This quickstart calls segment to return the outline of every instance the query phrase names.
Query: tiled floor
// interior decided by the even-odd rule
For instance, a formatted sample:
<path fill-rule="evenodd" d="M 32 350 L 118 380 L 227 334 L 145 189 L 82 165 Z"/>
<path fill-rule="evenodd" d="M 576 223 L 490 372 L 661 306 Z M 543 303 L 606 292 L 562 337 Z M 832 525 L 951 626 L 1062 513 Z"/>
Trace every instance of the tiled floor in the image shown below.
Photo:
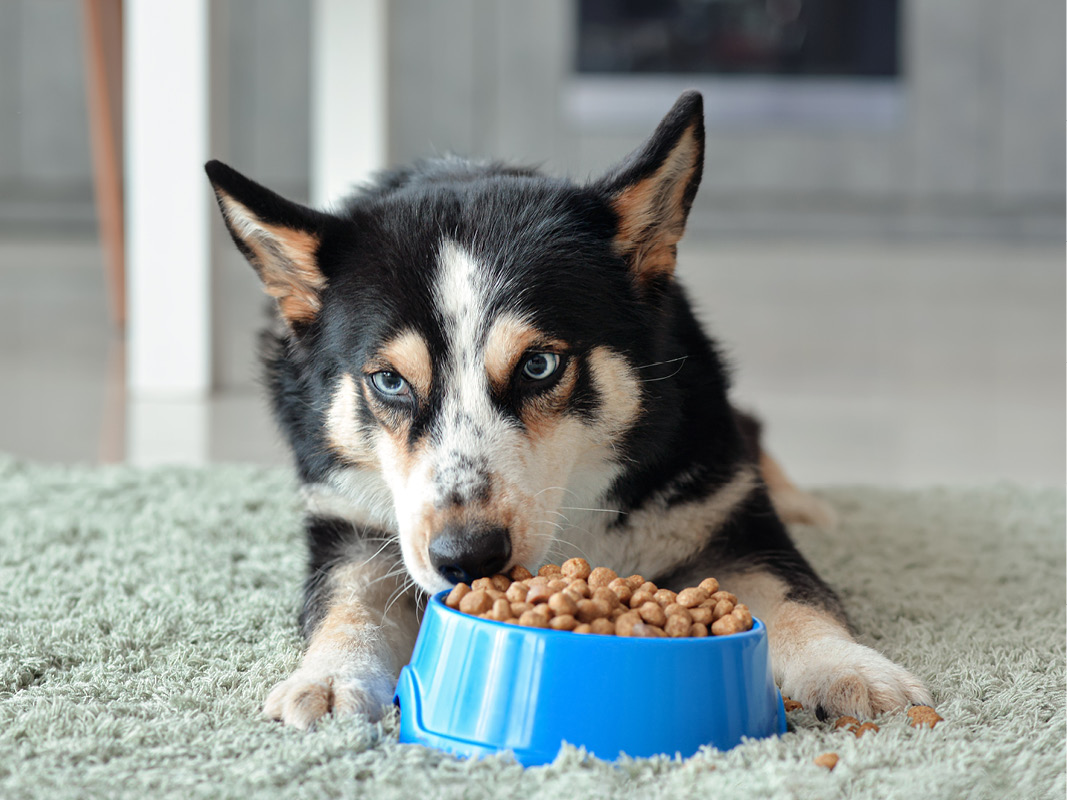
<path fill-rule="evenodd" d="M 816 244 L 791 242 L 719 244 L 687 241 L 682 250 L 682 273 L 705 316 L 736 366 L 738 400 L 766 418 L 768 444 L 802 484 L 869 483 L 888 485 L 971 484 L 1002 480 L 1062 485 L 1065 479 L 1065 281 L 1063 248 L 976 244 Z M 92 240 L 5 240 L 0 246 L 0 450 L 51 462 L 249 461 L 284 464 L 285 456 L 248 371 L 237 366 L 250 358 L 259 299 L 236 256 L 225 256 L 216 283 L 224 320 L 219 362 L 229 368 L 228 387 L 206 403 L 127 403 L 122 393 L 122 346 L 108 325 L 99 250 Z"/>

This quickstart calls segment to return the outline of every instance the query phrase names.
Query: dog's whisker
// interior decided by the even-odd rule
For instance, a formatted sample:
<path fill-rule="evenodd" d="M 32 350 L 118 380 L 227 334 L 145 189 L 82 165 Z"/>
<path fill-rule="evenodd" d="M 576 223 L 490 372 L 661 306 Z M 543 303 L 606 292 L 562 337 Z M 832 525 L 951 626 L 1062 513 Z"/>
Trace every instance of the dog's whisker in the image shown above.
<path fill-rule="evenodd" d="M 578 511 L 599 512 L 612 513 L 624 515 L 629 513 L 618 509 L 602 508 L 570 507 L 561 507 L 560 508 L 565 510 Z"/>

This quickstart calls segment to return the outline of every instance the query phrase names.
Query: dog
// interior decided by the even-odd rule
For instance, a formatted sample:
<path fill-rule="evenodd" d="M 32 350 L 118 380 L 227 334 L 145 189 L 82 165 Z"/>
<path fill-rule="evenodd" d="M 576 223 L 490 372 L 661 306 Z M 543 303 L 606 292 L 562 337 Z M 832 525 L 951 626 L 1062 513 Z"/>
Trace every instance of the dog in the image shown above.
<path fill-rule="evenodd" d="M 425 597 L 462 581 L 576 556 L 678 590 L 713 574 L 767 624 L 774 678 L 785 694 L 826 716 L 867 716 L 931 701 L 920 679 L 855 639 L 840 600 L 796 549 L 782 520 L 827 521 L 827 509 L 795 487 L 759 443 L 759 422 L 731 405 L 725 361 L 702 329 L 675 274 L 676 252 L 702 175 L 704 144 L 702 97 L 691 91 L 681 96 L 647 141 L 609 173 L 584 185 L 507 165 L 442 157 L 383 174 L 331 213 L 288 201 L 215 160 L 205 166 L 227 229 L 276 302 L 278 325 L 263 335 L 263 362 L 274 415 L 294 455 L 307 506 L 308 574 L 299 624 L 308 644 L 301 666 L 269 694 L 263 711 L 270 717 L 305 730 L 329 713 L 377 719 L 390 704 L 400 668 L 411 654 Z"/>

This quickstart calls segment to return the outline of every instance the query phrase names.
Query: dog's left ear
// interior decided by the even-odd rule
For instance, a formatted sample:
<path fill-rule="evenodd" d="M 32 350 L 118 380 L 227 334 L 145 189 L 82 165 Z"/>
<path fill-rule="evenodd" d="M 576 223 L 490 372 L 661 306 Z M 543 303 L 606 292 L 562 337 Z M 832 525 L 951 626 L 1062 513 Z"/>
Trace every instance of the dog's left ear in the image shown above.
<path fill-rule="evenodd" d="M 677 244 L 684 232 L 686 220 L 701 179 L 704 156 L 704 131 L 702 97 L 698 91 L 688 91 L 681 96 L 645 144 L 633 153 L 615 170 L 596 184 L 606 195 L 619 220 L 614 245 L 627 260 L 638 283 L 643 286 L 671 276 L 675 270 Z"/>

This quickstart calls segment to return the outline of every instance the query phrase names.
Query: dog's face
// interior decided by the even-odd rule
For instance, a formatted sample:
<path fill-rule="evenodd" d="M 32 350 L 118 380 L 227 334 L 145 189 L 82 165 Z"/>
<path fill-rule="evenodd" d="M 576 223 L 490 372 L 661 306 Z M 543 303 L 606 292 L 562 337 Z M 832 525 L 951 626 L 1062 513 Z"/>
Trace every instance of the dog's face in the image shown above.
<path fill-rule="evenodd" d="M 326 480 L 348 474 L 347 486 L 387 486 L 394 526 L 409 574 L 428 592 L 514 566 L 542 564 L 566 515 L 560 511 L 601 497 L 618 474 L 626 443 L 641 417 L 643 388 L 640 370 L 650 357 L 659 289 L 672 278 L 675 248 L 699 181 L 704 147 L 699 95 L 685 95 L 645 146 L 608 177 L 585 188 L 525 172 L 449 161 L 425 165 L 355 199 L 343 214 L 322 214 L 287 202 L 214 161 L 208 170 L 230 231 L 259 274 L 288 328 L 291 353 L 313 407 L 318 439 L 329 454 Z"/>

